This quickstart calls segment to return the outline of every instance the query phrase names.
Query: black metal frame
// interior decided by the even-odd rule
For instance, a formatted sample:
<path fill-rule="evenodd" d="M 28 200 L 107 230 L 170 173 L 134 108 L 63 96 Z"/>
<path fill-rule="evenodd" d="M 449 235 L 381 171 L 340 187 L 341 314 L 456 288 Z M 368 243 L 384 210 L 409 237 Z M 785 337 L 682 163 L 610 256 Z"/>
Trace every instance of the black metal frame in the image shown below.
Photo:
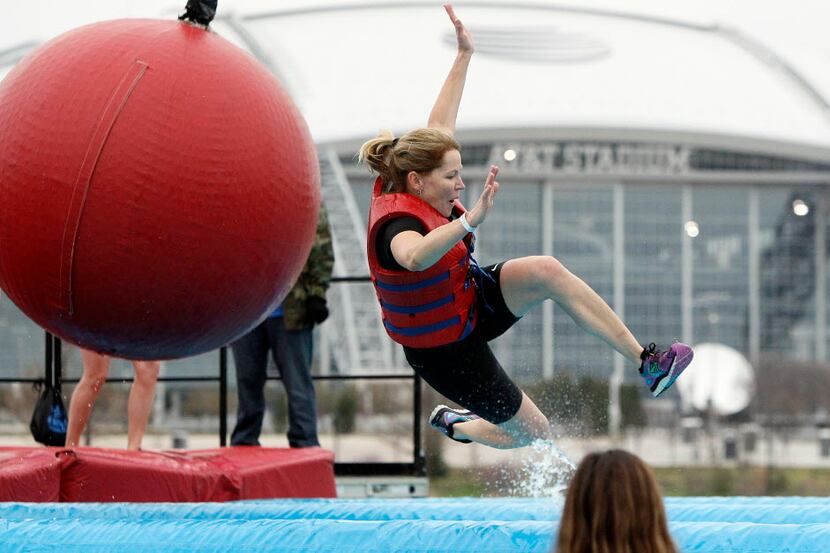
<path fill-rule="evenodd" d="M 426 476 L 425 456 L 423 452 L 421 423 L 422 379 L 413 373 L 411 375 L 391 374 L 321 375 L 312 376 L 313 380 L 413 380 L 413 460 L 409 463 L 402 462 L 388 463 L 339 463 L 334 464 L 335 474 L 341 476 Z M 219 386 L 219 439 L 220 447 L 227 447 L 227 403 L 228 399 L 227 388 L 228 367 L 227 346 L 218 349 L 219 361 L 219 376 L 167 377 L 159 377 L 158 382 L 217 382 Z M 51 382 L 59 387 L 62 382 L 77 383 L 79 379 L 62 379 L 62 344 L 61 339 L 45 331 L 45 369 L 43 378 L 0 378 L 0 383 L 28 383 Z M 334 277 L 331 282 L 370 282 L 369 277 Z M 132 383 L 134 378 L 107 378 L 106 382 Z M 280 376 L 268 376 L 266 380 L 281 380 Z"/>

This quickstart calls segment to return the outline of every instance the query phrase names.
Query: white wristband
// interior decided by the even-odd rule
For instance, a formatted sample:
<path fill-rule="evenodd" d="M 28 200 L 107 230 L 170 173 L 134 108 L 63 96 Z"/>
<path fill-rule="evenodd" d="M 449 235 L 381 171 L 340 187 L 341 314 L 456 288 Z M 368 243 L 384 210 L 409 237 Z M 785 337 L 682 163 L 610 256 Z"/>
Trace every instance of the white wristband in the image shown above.
<path fill-rule="evenodd" d="M 466 213 L 462 213 L 462 214 L 459 219 L 461 223 L 465 230 L 469 233 L 474 233 L 477 227 L 471 226 L 468 222 L 466 218 Z"/>

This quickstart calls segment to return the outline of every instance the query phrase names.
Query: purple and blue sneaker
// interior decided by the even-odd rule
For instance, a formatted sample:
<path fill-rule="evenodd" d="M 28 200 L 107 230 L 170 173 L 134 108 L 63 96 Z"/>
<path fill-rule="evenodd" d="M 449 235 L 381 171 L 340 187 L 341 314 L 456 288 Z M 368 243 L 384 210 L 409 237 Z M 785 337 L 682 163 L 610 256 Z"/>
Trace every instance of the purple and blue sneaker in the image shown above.
<path fill-rule="evenodd" d="M 453 408 L 443 405 L 438 405 L 433 411 L 429 418 L 429 423 L 448 437 L 453 440 L 461 443 L 471 443 L 472 440 L 455 438 L 453 430 L 453 424 L 479 419 L 480 417 L 465 409 L 459 409 Z"/>
<path fill-rule="evenodd" d="M 694 353 L 689 345 L 677 342 L 671 345 L 667 351 L 657 351 L 656 343 L 650 343 L 643 351 L 641 355 L 642 363 L 639 370 L 653 396 L 657 397 L 671 386 L 693 359 Z"/>

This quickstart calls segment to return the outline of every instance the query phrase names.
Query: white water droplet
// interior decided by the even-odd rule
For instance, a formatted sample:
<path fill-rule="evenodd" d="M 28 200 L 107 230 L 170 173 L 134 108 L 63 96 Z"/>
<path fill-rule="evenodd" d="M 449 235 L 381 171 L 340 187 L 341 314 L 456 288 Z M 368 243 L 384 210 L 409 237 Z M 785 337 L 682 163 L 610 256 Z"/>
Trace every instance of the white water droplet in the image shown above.
<path fill-rule="evenodd" d="M 525 456 L 514 477 L 514 481 L 511 491 L 511 495 L 526 497 L 544 497 L 563 498 L 571 477 L 576 468 L 575 464 L 550 440 L 535 440 L 529 447 L 531 451 Z"/>

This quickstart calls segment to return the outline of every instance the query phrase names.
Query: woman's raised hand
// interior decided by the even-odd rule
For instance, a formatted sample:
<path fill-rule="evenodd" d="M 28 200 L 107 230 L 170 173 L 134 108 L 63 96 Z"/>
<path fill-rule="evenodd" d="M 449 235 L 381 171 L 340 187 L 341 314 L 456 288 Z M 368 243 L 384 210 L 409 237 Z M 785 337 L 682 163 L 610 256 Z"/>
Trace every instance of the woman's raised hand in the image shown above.
<path fill-rule="evenodd" d="M 480 197 L 474 206 L 467 213 L 466 217 L 467 221 L 471 226 L 476 227 L 483 223 L 494 204 L 494 198 L 499 188 L 499 183 L 495 180 L 500 168 L 495 165 L 491 165 L 489 173 L 485 182 L 484 188 Z"/>
<path fill-rule="evenodd" d="M 474 46 L 471 34 L 457 17 L 451 4 L 445 4 L 444 7 L 450 18 L 455 28 L 458 47 L 459 52 L 471 54 L 474 52 Z"/>

